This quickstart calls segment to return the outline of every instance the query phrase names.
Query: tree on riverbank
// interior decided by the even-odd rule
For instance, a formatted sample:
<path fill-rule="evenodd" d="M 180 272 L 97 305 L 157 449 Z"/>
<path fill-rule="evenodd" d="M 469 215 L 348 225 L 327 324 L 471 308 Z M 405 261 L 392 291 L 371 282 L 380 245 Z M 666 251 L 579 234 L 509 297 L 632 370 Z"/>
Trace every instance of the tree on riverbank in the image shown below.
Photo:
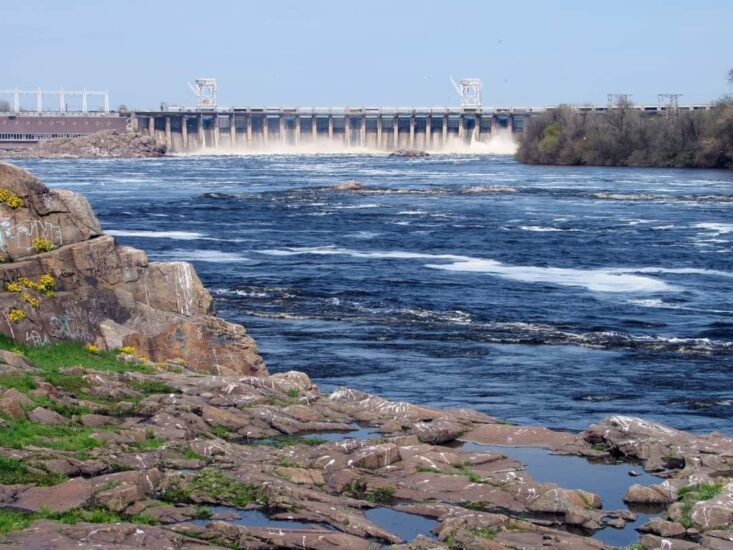
<path fill-rule="evenodd" d="M 529 119 L 515 157 L 521 162 L 532 164 L 690 167 L 711 168 L 733 168 L 733 98 L 726 98 L 717 102 L 710 110 L 669 112 L 665 115 L 653 115 L 634 110 L 629 102 L 621 102 L 608 112 L 602 113 L 582 112 L 563 106 Z"/>

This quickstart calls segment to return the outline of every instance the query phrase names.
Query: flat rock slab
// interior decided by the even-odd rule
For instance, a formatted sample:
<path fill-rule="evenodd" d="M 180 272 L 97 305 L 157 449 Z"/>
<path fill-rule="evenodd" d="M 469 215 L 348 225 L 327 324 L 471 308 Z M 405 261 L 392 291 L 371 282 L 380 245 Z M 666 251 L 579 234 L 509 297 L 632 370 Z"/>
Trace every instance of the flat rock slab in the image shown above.
<path fill-rule="evenodd" d="M 93 493 L 91 481 L 81 478 L 76 478 L 52 487 L 33 487 L 18 495 L 14 502 L 4 505 L 34 512 L 38 512 L 43 508 L 59 513 L 84 506 L 91 500 Z"/>
<path fill-rule="evenodd" d="M 567 433 L 554 431 L 541 427 L 526 427 L 502 424 L 483 424 L 464 434 L 460 439 L 482 444 L 521 447 L 536 447 L 556 450 L 575 442 L 577 436 Z"/>

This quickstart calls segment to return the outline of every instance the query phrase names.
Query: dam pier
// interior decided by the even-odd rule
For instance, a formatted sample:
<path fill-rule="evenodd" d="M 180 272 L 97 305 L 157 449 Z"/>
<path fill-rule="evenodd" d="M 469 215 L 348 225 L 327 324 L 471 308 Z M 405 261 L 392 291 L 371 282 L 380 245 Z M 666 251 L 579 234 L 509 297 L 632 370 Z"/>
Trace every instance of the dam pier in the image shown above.
<path fill-rule="evenodd" d="M 165 143 L 172 152 L 194 151 L 203 149 L 266 150 L 283 147 L 360 148 L 385 151 L 401 149 L 444 149 L 452 146 L 488 142 L 494 136 L 501 135 L 509 139 L 523 130 L 528 111 L 487 112 L 480 109 L 440 108 L 258 108 L 243 107 L 212 110 L 154 111 L 131 113 L 130 128 L 153 137 Z"/>

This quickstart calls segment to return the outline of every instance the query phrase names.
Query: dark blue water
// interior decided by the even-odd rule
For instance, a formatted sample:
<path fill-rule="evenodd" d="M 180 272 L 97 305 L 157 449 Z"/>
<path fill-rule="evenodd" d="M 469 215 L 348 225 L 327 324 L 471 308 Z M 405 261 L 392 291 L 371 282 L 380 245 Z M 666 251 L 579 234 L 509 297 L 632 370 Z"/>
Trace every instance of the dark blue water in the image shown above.
<path fill-rule="evenodd" d="M 370 156 L 251 156 L 247 157 L 188 157 L 154 160 L 22 162 L 50 185 L 70 188 L 88 195 L 106 230 L 115 230 L 119 242 L 146 249 L 153 260 L 190 259 L 215 297 L 220 316 L 245 324 L 258 341 L 270 371 L 305 370 L 326 390 L 342 384 L 394 398 L 441 406 L 469 406 L 515 422 L 578 430 L 610 413 L 641 415 L 685 429 L 733 433 L 733 256 L 733 172 L 522 166 L 505 157 L 441 156 L 412 160 Z M 359 179 L 370 192 L 325 190 L 347 179 Z"/>

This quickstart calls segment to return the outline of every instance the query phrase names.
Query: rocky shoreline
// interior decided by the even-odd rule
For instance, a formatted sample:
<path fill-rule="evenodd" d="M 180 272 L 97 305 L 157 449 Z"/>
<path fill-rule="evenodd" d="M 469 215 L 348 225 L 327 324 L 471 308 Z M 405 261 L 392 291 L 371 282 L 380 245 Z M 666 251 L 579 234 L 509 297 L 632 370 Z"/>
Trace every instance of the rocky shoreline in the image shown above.
<path fill-rule="evenodd" d="M 733 548 L 733 439 L 719 434 L 697 436 L 636 418 L 612 416 L 578 434 L 514 425 L 469 409 L 436 409 L 387 400 L 345 387 L 324 395 L 303 372 L 269 374 L 245 328 L 214 317 L 213 302 L 189 264 L 149 262 L 142 251 L 116 245 L 112 237 L 104 235 L 86 200 L 71 192 L 50 190 L 25 171 L 0 163 L 0 211 L 3 289 L 0 296 L 0 423 L 0 548 L 364 548 L 552 548 L 611 549 L 593 534 L 639 526 L 638 549 Z M 628 462 L 632 474 L 642 468 L 658 477 L 657 484 L 636 484 L 630 475 L 624 502 L 654 508 L 656 516 L 642 524 L 632 509 L 606 509 L 601 496 L 581 487 L 566 488 L 534 479 L 521 463 L 495 446 L 541 448 L 556 454 L 604 463 Z M 403 527 L 418 524 L 408 537 Z"/>
<path fill-rule="evenodd" d="M 39 158 L 45 159 L 128 158 L 153 158 L 165 156 L 166 152 L 166 145 L 157 141 L 152 137 L 136 132 L 120 132 L 112 130 L 94 133 L 78 137 L 68 138 L 55 138 L 42 141 L 27 148 L 19 149 L 0 150 L 0 158 L 11 159 Z"/>

